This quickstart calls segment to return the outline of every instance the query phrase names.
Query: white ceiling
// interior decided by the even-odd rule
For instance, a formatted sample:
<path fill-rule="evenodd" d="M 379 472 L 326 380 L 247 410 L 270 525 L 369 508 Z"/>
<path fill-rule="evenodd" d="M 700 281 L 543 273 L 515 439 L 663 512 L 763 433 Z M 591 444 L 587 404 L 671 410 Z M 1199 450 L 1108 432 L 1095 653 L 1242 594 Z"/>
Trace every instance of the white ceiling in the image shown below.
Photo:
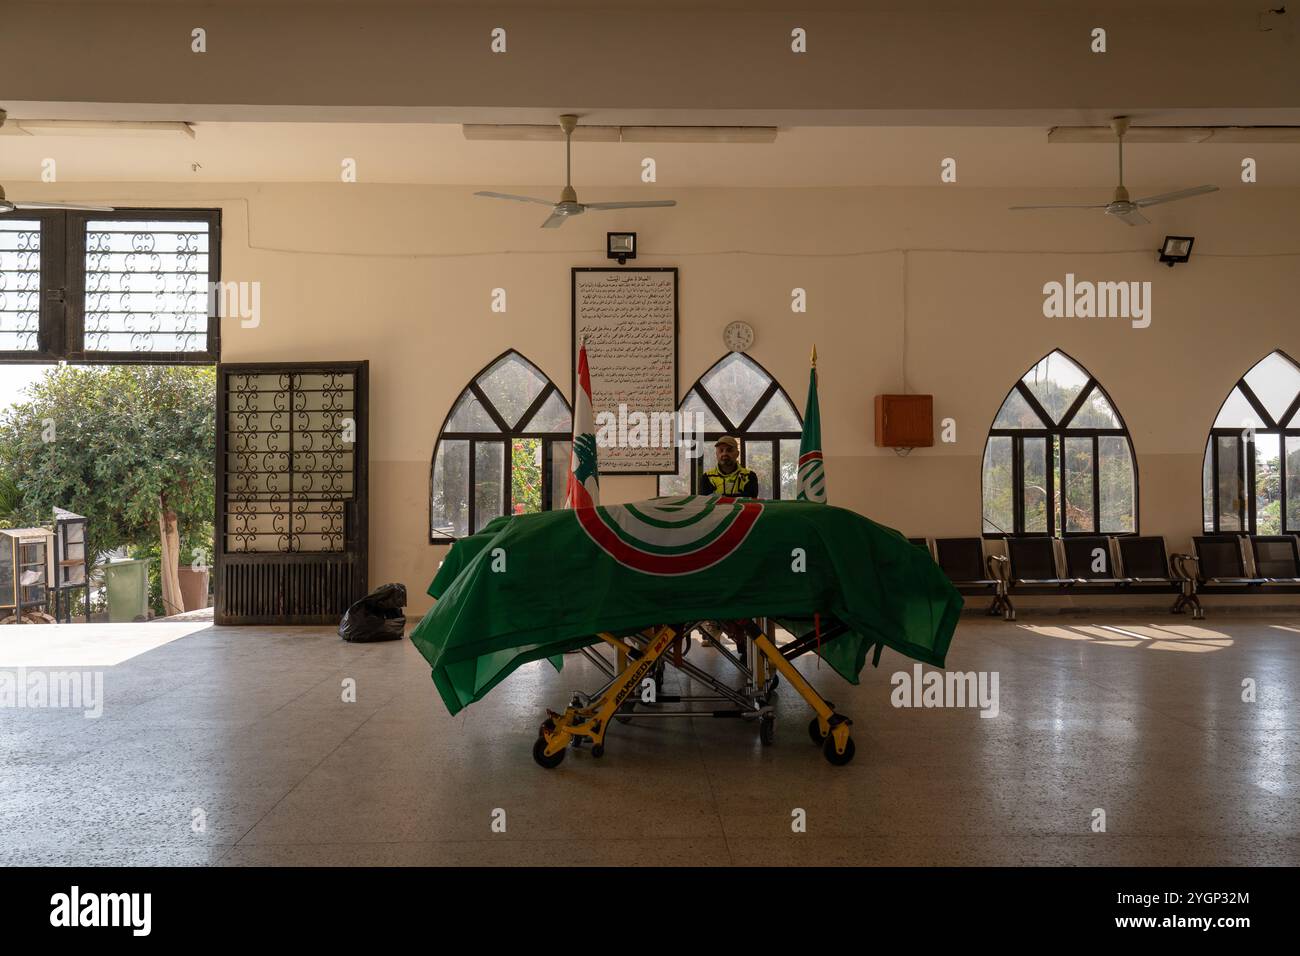
<path fill-rule="evenodd" d="M 564 157 L 561 143 L 467 142 L 458 125 L 411 124 L 199 123 L 194 140 L 181 135 L 0 136 L 0 179 L 14 197 L 22 197 L 21 182 L 41 183 L 43 162 L 53 158 L 58 182 L 338 182 L 343 158 L 356 159 L 359 182 L 553 187 L 563 184 Z M 938 186 L 941 160 L 957 159 L 957 187 L 1113 187 L 1116 176 L 1116 151 L 1112 145 L 1046 143 L 1046 128 L 934 127 L 803 127 L 782 129 L 774 145 L 575 143 L 573 164 L 575 186 L 641 186 L 642 159 L 655 159 L 658 187 Z M 1300 186 L 1300 145 L 1222 144 L 1129 144 L 1125 151 L 1125 181 L 1135 189 L 1213 183 L 1225 188 L 1240 186 L 1241 160 L 1248 156 L 1257 161 L 1260 186 Z"/>

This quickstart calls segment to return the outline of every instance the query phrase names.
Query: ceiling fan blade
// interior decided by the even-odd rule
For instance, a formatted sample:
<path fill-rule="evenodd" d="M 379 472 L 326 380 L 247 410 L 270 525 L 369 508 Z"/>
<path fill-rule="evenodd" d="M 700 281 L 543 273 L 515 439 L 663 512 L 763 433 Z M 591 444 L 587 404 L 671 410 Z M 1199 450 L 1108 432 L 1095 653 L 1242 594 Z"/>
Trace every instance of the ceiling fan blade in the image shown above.
<path fill-rule="evenodd" d="M 542 225 L 541 228 L 556 228 L 561 227 L 567 217 L 555 211 Z"/>
<path fill-rule="evenodd" d="M 1066 203 L 1064 204 L 1048 204 L 1022 205 L 1009 207 L 1010 210 L 1027 210 L 1046 209 L 1069 208 L 1105 208 L 1107 203 Z"/>
<path fill-rule="evenodd" d="M 595 209 L 599 210 L 637 208 L 668 207 L 676 206 L 676 200 L 662 200 L 660 201 L 642 201 L 620 202 L 590 203 L 583 204 L 586 209 Z"/>
<path fill-rule="evenodd" d="M 1147 224 L 1150 222 L 1138 209 L 1133 209 L 1125 212 L 1108 212 L 1108 214 L 1117 218 L 1132 226 Z"/>
<path fill-rule="evenodd" d="M 1179 200 L 1185 198 L 1217 191 L 1219 187 L 1212 185 L 1203 185 L 1187 189 L 1134 200 L 1134 204 L 1140 207 L 1144 207 Z"/>
<path fill-rule="evenodd" d="M 70 203 L 51 203 L 15 201 L 11 204 L 18 210 L 68 210 L 81 211 L 112 212 L 116 209 L 110 206 Z"/>
<path fill-rule="evenodd" d="M 547 206 L 554 206 L 554 202 L 552 201 L 526 196 L 487 191 L 480 191 L 473 194 L 477 196 L 510 200 L 514 201 L 535 203 Z"/>

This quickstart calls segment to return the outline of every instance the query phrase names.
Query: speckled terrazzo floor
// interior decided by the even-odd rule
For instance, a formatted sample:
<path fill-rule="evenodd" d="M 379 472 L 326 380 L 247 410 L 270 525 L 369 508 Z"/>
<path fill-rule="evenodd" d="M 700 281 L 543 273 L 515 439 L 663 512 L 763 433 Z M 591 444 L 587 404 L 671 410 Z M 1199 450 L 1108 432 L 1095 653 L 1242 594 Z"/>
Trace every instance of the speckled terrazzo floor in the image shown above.
<path fill-rule="evenodd" d="M 854 688 L 808 658 L 799 666 L 854 722 L 857 759 L 844 769 L 829 766 L 805 736 L 810 710 L 789 688 L 781 688 L 776 745 L 761 747 L 752 725 L 732 720 L 639 721 L 613 728 L 603 760 L 579 751 L 548 773 L 529 754 L 543 710 L 599 683 L 594 667 L 572 655 L 561 674 L 540 663 L 518 671 L 483 701 L 450 718 L 435 694 L 425 664 L 408 641 L 352 647 L 326 628 L 201 628 L 164 642 L 135 640 L 123 655 L 99 644 L 104 680 L 104 710 L 97 720 L 70 709 L 0 708 L 0 864 L 1022 864 L 1300 864 L 1300 707 L 1300 617 L 1235 617 L 1198 622 L 1166 615 L 1108 613 L 1027 616 L 1017 624 L 971 617 L 961 623 L 949 657 L 950 670 L 998 672 L 999 716 L 986 720 L 974 709 L 904 709 L 891 706 L 890 675 L 912 665 L 892 652 Z M 40 663 L 39 654 L 15 655 L 0 633 L 0 671 Z M 356 680 L 356 703 L 341 700 L 344 678 Z M 791 832 L 794 810 L 806 811 L 806 833 Z M 58 666 L 77 660 L 64 634 Z M 1241 700 L 1247 678 L 1255 681 L 1256 701 Z M 1105 810 L 1106 832 L 1093 832 L 1097 809 Z M 505 833 L 491 828 L 497 810 L 504 810 Z"/>

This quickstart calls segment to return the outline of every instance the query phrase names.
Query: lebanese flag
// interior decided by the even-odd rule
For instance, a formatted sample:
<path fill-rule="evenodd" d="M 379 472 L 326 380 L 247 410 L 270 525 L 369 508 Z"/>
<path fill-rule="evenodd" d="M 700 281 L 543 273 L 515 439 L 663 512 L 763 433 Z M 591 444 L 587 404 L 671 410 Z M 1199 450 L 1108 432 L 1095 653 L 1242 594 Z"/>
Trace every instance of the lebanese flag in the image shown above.
<path fill-rule="evenodd" d="M 565 508 L 590 508 L 599 504 L 599 479 L 597 461 L 597 450 L 591 392 L 590 376 L 585 341 L 580 348 L 578 363 L 578 387 L 575 397 L 571 463 L 566 490 Z"/>

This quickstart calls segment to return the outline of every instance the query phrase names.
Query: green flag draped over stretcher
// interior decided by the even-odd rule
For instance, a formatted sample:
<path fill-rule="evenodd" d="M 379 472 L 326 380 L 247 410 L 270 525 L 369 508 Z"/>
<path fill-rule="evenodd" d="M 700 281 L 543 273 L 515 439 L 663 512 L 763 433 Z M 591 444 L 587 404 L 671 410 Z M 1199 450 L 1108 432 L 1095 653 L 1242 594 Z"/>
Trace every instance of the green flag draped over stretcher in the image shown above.
<path fill-rule="evenodd" d="M 597 631 L 625 632 L 671 621 L 722 620 L 766 616 L 792 622 L 835 619 L 849 629 L 819 649 L 824 661 L 855 684 L 871 648 L 879 643 L 919 661 L 942 667 L 963 601 L 929 556 L 897 533 L 849 510 L 809 502 L 689 496 L 500 518 L 453 547 L 429 590 L 438 600 L 410 636 L 432 668 L 434 682 L 452 714 L 482 697 L 519 665 L 559 654 L 598 642 Z"/>

